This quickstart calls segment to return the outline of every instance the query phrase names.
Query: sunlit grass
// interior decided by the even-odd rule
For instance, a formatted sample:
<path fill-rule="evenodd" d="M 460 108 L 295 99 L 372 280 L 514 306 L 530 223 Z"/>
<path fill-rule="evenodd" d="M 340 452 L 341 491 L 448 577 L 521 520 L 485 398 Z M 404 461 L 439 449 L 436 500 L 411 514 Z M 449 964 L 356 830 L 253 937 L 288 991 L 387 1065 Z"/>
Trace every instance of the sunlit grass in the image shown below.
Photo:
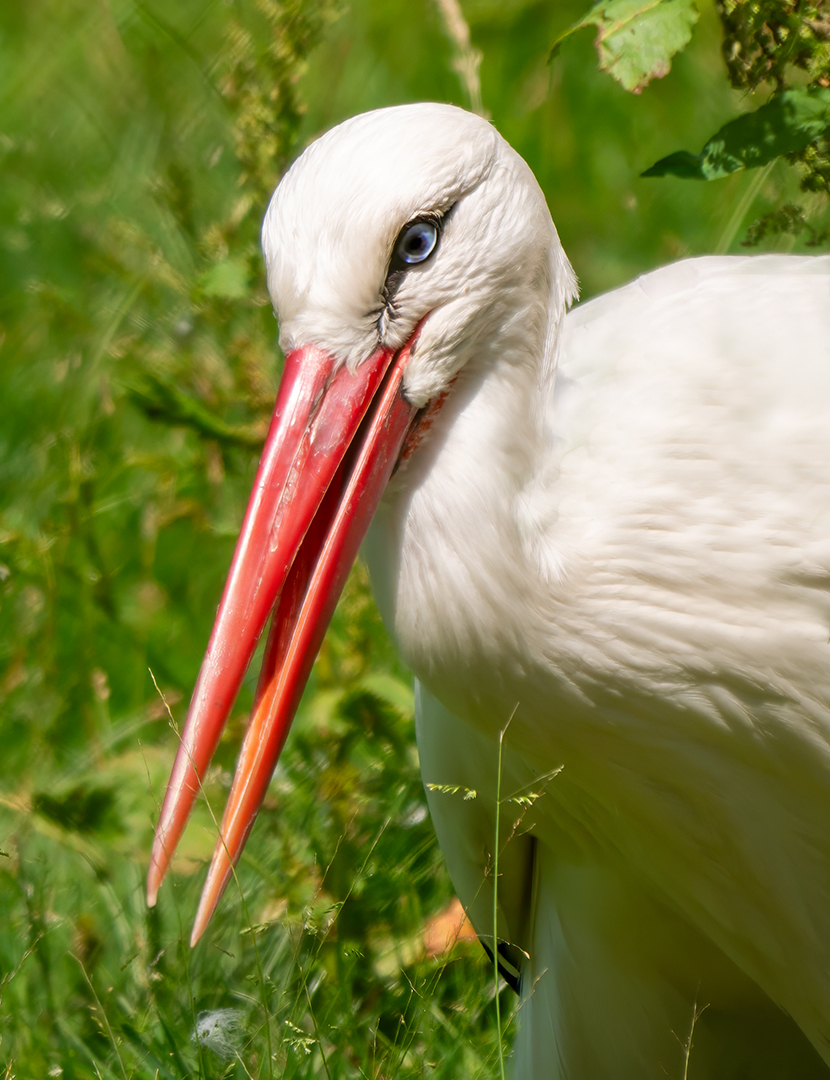
<path fill-rule="evenodd" d="M 62 1068 L 64 1077 L 489 1076 L 498 1065 L 494 996 L 483 953 L 475 943 L 461 943 L 444 956 L 427 958 L 423 938 L 426 925 L 452 895 L 428 818 L 412 742 L 411 717 L 358 680 L 326 709 L 305 717 L 280 769 L 229 894 L 200 945 L 192 952 L 186 944 L 215 830 L 206 807 L 200 805 L 156 910 L 145 908 L 143 893 L 151 824 L 147 810 L 161 794 L 170 752 L 142 745 L 137 731 L 130 747 L 96 762 L 79 759 L 50 781 L 48 801 L 41 790 L 17 791 L 4 797 L 0 826 L 8 839 L 0 885 L 4 917 L 1 927 L 3 1061 L 16 1076 L 43 1076 Z M 214 770 L 206 786 L 208 798 L 220 804 L 229 782 L 225 770 Z M 388 676 L 393 698 L 406 698 L 407 687 Z"/>

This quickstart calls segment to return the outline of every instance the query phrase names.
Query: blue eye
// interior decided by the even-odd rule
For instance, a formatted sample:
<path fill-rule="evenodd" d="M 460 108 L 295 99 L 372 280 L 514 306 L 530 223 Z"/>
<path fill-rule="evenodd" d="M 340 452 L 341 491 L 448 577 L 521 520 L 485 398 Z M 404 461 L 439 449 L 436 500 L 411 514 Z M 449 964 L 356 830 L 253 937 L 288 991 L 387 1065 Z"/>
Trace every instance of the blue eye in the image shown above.
<path fill-rule="evenodd" d="M 411 223 L 403 229 L 396 242 L 393 255 L 393 262 L 402 267 L 423 262 L 433 253 L 437 246 L 439 233 L 436 225 L 430 221 L 421 220 Z"/>

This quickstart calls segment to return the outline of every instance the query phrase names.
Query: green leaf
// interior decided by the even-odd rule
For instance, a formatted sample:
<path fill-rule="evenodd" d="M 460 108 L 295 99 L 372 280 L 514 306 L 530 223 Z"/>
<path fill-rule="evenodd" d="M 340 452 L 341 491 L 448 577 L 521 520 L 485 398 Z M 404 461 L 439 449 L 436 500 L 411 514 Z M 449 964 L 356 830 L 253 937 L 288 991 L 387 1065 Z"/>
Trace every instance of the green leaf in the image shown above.
<path fill-rule="evenodd" d="M 777 95 L 756 111 L 739 117 L 726 124 L 708 141 L 699 154 L 681 151 L 665 157 L 643 173 L 643 177 L 659 177 L 669 175 L 685 178 L 709 180 L 721 178 L 742 169 L 759 167 L 787 154 L 799 152 L 821 137 L 830 134 L 830 89 L 813 88 L 790 90 Z"/>
<path fill-rule="evenodd" d="M 589 25 L 597 26 L 596 48 L 599 54 L 600 68 L 613 76 L 628 91 L 639 93 L 652 79 L 665 77 L 671 67 L 671 58 L 689 42 L 693 27 L 699 16 L 694 0 L 601 0 L 579 21 L 558 38 L 551 49 L 550 58 L 554 56 L 565 39 L 576 31 Z"/>

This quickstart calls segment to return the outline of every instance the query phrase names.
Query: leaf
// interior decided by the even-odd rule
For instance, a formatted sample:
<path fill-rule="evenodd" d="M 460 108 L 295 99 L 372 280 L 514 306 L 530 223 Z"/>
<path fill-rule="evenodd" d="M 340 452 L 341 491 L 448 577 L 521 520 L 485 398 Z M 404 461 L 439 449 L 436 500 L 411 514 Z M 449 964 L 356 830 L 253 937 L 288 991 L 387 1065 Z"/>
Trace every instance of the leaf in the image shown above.
<path fill-rule="evenodd" d="M 814 88 L 789 90 L 777 95 L 756 111 L 741 116 L 727 123 L 708 141 L 698 155 L 683 150 L 663 158 L 643 173 L 643 177 L 659 177 L 670 175 L 684 178 L 710 180 L 721 178 L 742 169 L 759 167 L 787 154 L 799 152 L 821 137 L 830 134 L 830 89 Z"/>
<path fill-rule="evenodd" d="M 601 69 L 607 71 L 628 91 L 639 93 L 652 79 L 664 77 L 670 70 L 672 57 L 684 48 L 691 38 L 692 29 L 699 16 L 694 0 L 601 0 L 582 18 L 557 39 L 552 48 L 549 59 L 553 58 L 564 40 L 576 31 L 589 25 L 595 25 L 598 31 L 595 43 L 599 56 Z"/>

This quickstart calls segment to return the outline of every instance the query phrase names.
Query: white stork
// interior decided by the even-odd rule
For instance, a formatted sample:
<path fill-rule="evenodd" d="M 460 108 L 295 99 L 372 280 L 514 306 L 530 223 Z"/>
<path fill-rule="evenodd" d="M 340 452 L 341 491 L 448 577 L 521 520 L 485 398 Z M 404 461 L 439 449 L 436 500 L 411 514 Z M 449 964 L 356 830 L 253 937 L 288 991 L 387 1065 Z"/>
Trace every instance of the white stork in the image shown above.
<path fill-rule="evenodd" d="M 448 105 L 422 104 L 379 110 L 342 123 L 308 148 L 277 187 L 263 226 L 264 253 L 286 364 L 270 434 L 159 822 L 149 878 L 152 904 L 252 652 L 271 610 L 274 618 L 254 709 L 194 932 L 201 935 L 252 826 L 337 595 L 374 514 L 366 551 L 379 610 L 416 678 L 417 734 L 425 783 L 473 787 L 478 798 L 466 801 L 429 789 L 430 808 L 455 886 L 483 941 L 493 943 L 493 860 L 499 738 L 504 729 L 497 945 L 523 996 L 515 1075 L 536 1080 L 663 1080 L 668 1077 L 801 1079 L 830 1076 L 830 257 L 701 258 L 669 266 L 566 314 L 577 287 L 538 184 L 525 163 L 485 120 Z M 538 795 L 529 810 L 505 798 L 516 791 Z M 698 1023 L 690 1062 L 682 1046 L 694 1017 Z"/>

